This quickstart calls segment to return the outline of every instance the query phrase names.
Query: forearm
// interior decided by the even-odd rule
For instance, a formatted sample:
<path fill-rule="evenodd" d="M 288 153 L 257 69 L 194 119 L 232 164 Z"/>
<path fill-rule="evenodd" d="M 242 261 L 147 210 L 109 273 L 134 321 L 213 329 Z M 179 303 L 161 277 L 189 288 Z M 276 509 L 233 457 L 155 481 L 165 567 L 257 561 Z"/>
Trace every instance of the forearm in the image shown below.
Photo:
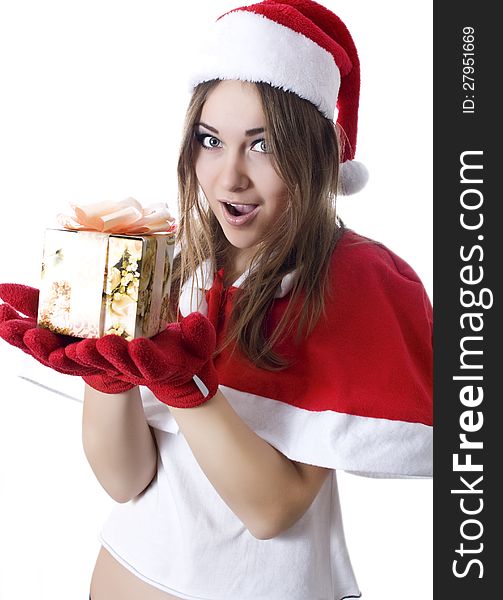
<path fill-rule="evenodd" d="M 302 478 L 294 463 L 253 432 L 232 408 L 220 391 L 214 398 L 198 407 L 187 409 L 171 409 L 197 461 L 217 491 L 226 503 L 256 537 L 263 538 L 271 537 L 292 525 L 308 507 L 303 505 Z"/>
<path fill-rule="evenodd" d="M 137 495 L 146 488 L 156 473 L 157 461 L 157 452 L 155 442 L 144 415 L 139 389 L 136 387 L 127 392 L 119 394 L 103 394 L 86 385 L 84 401 L 82 433 L 84 451 L 91 467 L 101 485 L 113 499 L 119 502 L 125 502 Z"/>

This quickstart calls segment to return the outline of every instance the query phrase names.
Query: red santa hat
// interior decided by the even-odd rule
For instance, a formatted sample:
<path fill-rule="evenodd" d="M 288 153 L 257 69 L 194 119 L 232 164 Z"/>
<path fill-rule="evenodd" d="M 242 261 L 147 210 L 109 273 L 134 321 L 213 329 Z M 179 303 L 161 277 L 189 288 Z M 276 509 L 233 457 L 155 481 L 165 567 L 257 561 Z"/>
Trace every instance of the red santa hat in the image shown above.
<path fill-rule="evenodd" d="M 264 0 L 259 3 L 234 9 L 221 16 L 216 22 L 205 40 L 203 50 L 190 77 L 190 84 L 192 88 L 202 82 L 217 79 L 232 79 L 254 82 L 265 82 L 275 87 L 292 92 L 314 104 L 325 117 L 334 120 L 336 106 L 338 110 L 337 122 L 343 132 L 343 141 L 340 160 L 339 191 L 343 194 L 352 194 L 363 188 L 368 178 L 368 172 L 364 165 L 353 160 L 356 148 L 360 77 L 360 67 L 356 47 L 348 30 L 340 18 L 323 6 L 311 0 Z"/>

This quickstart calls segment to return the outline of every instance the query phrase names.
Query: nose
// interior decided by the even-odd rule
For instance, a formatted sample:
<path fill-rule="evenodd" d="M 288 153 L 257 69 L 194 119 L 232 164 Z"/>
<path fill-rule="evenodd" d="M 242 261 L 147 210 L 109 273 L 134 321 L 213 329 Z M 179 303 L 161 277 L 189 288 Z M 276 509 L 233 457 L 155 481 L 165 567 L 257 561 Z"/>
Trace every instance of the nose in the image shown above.
<path fill-rule="evenodd" d="M 219 175 L 220 183 L 223 190 L 233 192 L 243 190 L 248 188 L 250 184 L 250 179 L 245 160 L 245 158 L 238 150 L 230 152 L 230 150 L 223 159 Z"/>

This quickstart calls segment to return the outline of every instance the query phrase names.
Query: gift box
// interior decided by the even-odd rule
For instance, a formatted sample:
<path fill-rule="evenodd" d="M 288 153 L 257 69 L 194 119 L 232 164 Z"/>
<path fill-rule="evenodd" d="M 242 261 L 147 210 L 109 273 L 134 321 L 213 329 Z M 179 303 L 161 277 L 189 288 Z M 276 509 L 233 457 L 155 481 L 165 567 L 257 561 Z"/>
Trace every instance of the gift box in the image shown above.
<path fill-rule="evenodd" d="M 74 207 L 78 222 L 72 217 L 62 221 L 66 228 L 59 229 L 51 228 L 45 230 L 38 318 L 38 324 L 57 333 L 82 338 L 99 337 L 109 334 L 117 334 L 128 340 L 139 337 L 151 337 L 166 327 L 169 304 L 171 273 L 174 249 L 174 229 L 172 217 L 164 223 L 164 230 L 152 220 L 145 225 L 144 208 L 133 223 L 124 223 L 124 212 L 128 213 L 132 198 L 122 203 L 107 204 L 108 216 L 104 217 L 103 203 L 89 207 Z M 137 203 L 132 205 L 138 213 Z M 116 213 L 123 213 L 119 219 Z"/>

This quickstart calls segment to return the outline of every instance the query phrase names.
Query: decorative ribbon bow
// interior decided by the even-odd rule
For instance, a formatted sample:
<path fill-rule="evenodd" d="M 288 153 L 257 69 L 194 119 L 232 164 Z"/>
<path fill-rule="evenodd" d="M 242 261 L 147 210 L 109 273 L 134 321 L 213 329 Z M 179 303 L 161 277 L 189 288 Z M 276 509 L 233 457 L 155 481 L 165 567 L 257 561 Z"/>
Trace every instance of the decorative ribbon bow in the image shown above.
<path fill-rule="evenodd" d="M 62 214 L 57 215 L 58 223 L 66 229 L 81 231 L 96 231 L 106 233 L 134 234 L 171 233 L 176 230 L 175 219 L 170 215 L 167 205 L 162 203 L 153 204 L 143 208 L 138 201 L 131 197 L 119 202 L 105 201 L 86 205 L 70 204 L 74 214 L 70 216 Z"/>

